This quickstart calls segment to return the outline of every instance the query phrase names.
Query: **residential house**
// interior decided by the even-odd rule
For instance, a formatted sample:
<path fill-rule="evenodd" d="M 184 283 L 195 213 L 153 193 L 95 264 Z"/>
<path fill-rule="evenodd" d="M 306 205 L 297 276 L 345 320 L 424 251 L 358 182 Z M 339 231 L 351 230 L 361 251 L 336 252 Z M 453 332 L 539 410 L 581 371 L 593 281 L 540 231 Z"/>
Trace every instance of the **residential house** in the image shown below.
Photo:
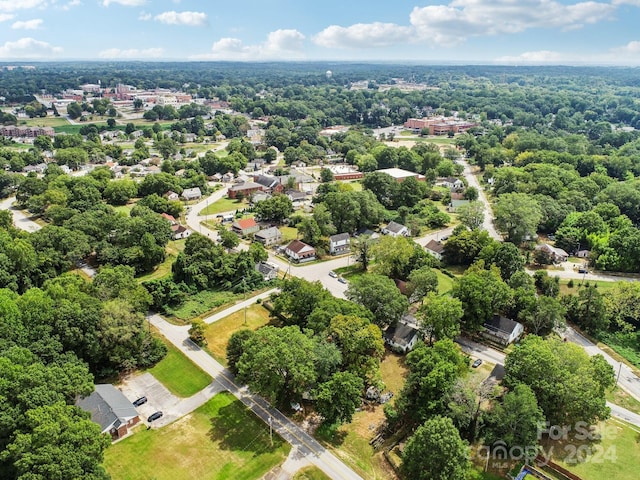
<path fill-rule="evenodd" d="M 141 421 L 138 413 L 132 403 L 126 398 L 122 392 L 110 384 L 98 384 L 89 396 L 80 398 L 76 401 L 76 405 L 91 414 L 91 420 L 100 425 L 102 433 L 109 433 L 114 440 L 121 438 L 127 434 L 129 429 Z"/>
<path fill-rule="evenodd" d="M 444 250 L 445 246 L 442 242 L 432 239 L 424 246 L 425 250 L 439 260 L 442 260 Z"/>
<path fill-rule="evenodd" d="M 482 335 L 489 339 L 506 346 L 516 341 L 524 332 L 524 327 L 521 323 L 497 314 L 494 314 L 490 320 L 484 323 Z"/>
<path fill-rule="evenodd" d="M 191 229 L 182 225 L 178 225 L 176 224 L 171 227 L 173 233 L 172 236 L 174 240 L 184 239 L 188 237 L 193 233 Z"/>
<path fill-rule="evenodd" d="M 314 260 L 316 257 L 316 250 L 311 246 L 301 241 L 297 240 L 293 240 L 287 245 L 285 249 L 285 253 L 288 257 L 297 262 L 301 262 Z"/>
<path fill-rule="evenodd" d="M 368 236 L 371 240 L 375 240 L 379 239 L 380 235 L 379 233 L 366 228 L 362 228 L 358 230 L 354 236 L 358 237 L 361 236 Z"/>
<path fill-rule="evenodd" d="M 180 197 L 179 196 L 176 192 L 170 191 L 169 191 L 164 194 L 165 199 L 170 200 L 170 201 L 179 200 Z"/>
<path fill-rule="evenodd" d="M 173 216 L 166 213 L 162 213 L 161 216 L 162 217 L 164 218 L 173 226 L 178 224 L 177 220 Z"/>
<path fill-rule="evenodd" d="M 399 236 L 403 236 L 407 237 L 410 233 L 407 227 L 392 220 L 387 226 L 382 229 L 382 234 L 389 235 L 395 237 Z"/>
<path fill-rule="evenodd" d="M 259 174 L 254 177 L 255 182 L 263 187 L 263 190 L 269 192 L 282 191 L 283 187 L 277 177 Z"/>
<path fill-rule="evenodd" d="M 564 250 L 560 248 L 554 247 L 548 244 L 543 243 L 536 246 L 535 249 L 546 252 L 550 256 L 554 263 L 566 262 L 569 258 L 569 254 Z"/>
<path fill-rule="evenodd" d="M 258 232 L 260 229 L 254 218 L 247 218 L 234 221 L 231 228 L 233 232 L 241 236 L 247 236 L 254 233 Z"/>
<path fill-rule="evenodd" d="M 254 234 L 254 240 L 262 244 L 266 247 L 273 245 L 278 244 L 282 241 L 282 235 L 280 231 L 277 227 L 268 227 L 270 228 L 263 229 Z"/>
<path fill-rule="evenodd" d="M 448 188 L 453 191 L 465 188 L 464 182 L 460 178 L 454 177 L 446 177 L 444 178 L 439 178 L 434 185 L 438 186 L 442 186 Z"/>
<path fill-rule="evenodd" d="M 336 255 L 348 252 L 350 251 L 350 235 L 347 233 L 340 233 L 329 237 L 329 254 Z"/>
<path fill-rule="evenodd" d="M 260 191 L 255 191 L 251 196 L 251 203 L 256 204 L 260 202 L 268 199 L 272 197 L 272 195 L 268 193 Z"/>
<path fill-rule="evenodd" d="M 406 317 L 411 317 L 407 316 L 399 320 L 396 325 L 387 327 L 384 333 L 384 342 L 394 351 L 405 353 L 411 351 L 419 339 L 419 331 L 415 323 L 408 321 Z"/>
<path fill-rule="evenodd" d="M 47 164 L 45 163 L 38 163 L 40 164 L 32 165 L 28 165 L 23 168 L 23 172 L 27 173 L 31 173 L 33 172 L 41 174 L 43 174 L 47 168 Z"/>
<path fill-rule="evenodd" d="M 196 200 L 201 198 L 202 197 L 202 193 L 199 187 L 193 187 L 195 188 L 191 188 L 185 189 L 182 193 L 182 198 L 187 201 Z"/>
<path fill-rule="evenodd" d="M 225 183 L 232 183 L 235 177 L 233 173 L 231 172 L 227 172 L 221 176 L 221 181 Z"/>
<path fill-rule="evenodd" d="M 228 196 L 230 199 L 234 199 L 241 195 L 246 198 L 255 192 L 264 190 L 263 186 L 257 183 L 253 182 L 243 182 L 245 183 L 236 184 L 228 189 Z"/>
<path fill-rule="evenodd" d="M 258 262 L 256 265 L 256 270 L 261 273 L 265 281 L 273 280 L 278 278 L 279 268 L 277 265 L 267 262 Z"/>
<path fill-rule="evenodd" d="M 584 250 L 579 250 L 576 254 L 577 257 L 580 258 L 585 258 L 585 259 L 590 257 L 590 251 L 588 250 L 582 249 Z"/>
<path fill-rule="evenodd" d="M 286 194 L 292 202 L 293 207 L 296 208 L 303 206 L 307 202 L 308 198 L 307 194 L 304 192 L 294 190 L 290 190 L 286 192 Z"/>

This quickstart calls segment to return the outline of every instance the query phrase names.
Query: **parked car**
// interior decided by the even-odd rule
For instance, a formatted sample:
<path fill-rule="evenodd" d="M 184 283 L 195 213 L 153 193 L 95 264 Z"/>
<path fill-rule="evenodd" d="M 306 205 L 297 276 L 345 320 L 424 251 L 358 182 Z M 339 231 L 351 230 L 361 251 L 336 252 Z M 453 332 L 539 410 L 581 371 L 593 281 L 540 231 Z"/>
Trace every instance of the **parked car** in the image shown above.
<path fill-rule="evenodd" d="M 338 281 L 341 283 L 346 284 L 347 282 L 347 280 L 343 277 L 338 277 Z"/>
<path fill-rule="evenodd" d="M 477 359 L 473 362 L 472 367 L 474 368 L 478 368 L 482 363 L 482 359 Z"/>
<path fill-rule="evenodd" d="M 147 418 L 148 423 L 149 422 L 152 422 L 162 417 L 163 416 L 163 412 L 161 411 L 156 411 Z"/>
<path fill-rule="evenodd" d="M 333 271 L 330 271 L 329 274 L 329 276 L 333 278 L 337 278 L 337 274 Z"/>
<path fill-rule="evenodd" d="M 578 273 L 583 274 L 587 274 L 589 273 L 588 269 L 584 268 L 579 268 L 578 271 Z"/>
<path fill-rule="evenodd" d="M 146 403 L 147 403 L 147 397 L 145 396 L 143 396 L 139 398 L 132 402 L 134 406 L 138 407 Z"/>

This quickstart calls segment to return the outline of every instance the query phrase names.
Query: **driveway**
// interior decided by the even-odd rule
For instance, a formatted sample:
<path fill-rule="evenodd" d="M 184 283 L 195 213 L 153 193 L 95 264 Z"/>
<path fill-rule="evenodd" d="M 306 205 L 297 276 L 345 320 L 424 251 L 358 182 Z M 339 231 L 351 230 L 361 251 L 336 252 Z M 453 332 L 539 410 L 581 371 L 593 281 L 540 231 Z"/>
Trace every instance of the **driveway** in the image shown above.
<path fill-rule="evenodd" d="M 143 374 L 129 377 L 118 387 L 128 399 L 132 402 L 141 397 L 146 395 L 148 402 L 136 408 L 143 422 L 147 423 L 148 416 L 157 411 L 163 411 L 163 417 L 150 424 L 155 427 L 162 427 L 190 413 L 214 396 L 225 389 L 220 383 L 214 380 L 209 386 L 189 398 L 181 398 L 174 395 L 150 373 Z"/>

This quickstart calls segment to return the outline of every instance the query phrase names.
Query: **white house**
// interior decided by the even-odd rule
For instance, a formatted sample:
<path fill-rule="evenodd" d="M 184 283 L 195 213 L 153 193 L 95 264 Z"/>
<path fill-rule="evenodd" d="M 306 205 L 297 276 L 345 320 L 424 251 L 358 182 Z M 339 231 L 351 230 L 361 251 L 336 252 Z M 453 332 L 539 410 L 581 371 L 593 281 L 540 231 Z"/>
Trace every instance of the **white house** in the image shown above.
<path fill-rule="evenodd" d="M 548 244 L 543 243 L 536 246 L 534 249 L 543 251 L 548 253 L 555 263 L 565 262 L 569 259 L 569 254 L 564 250 L 560 248 L 554 247 Z"/>
<path fill-rule="evenodd" d="M 435 184 L 437 186 L 442 186 L 448 188 L 453 191 L 465 188 L 464 182 L 460 179 L 456 177 L 445 177 L 437 180 Z"/>
<path fill-rule="evenodd" d="M 315 259 L 316 255 L 316 250 L 311 246 L 305 243 L 298 240 L 294 240 L 289 243 L 285 249 L 285 252 L 287 256 L 297 262 L 310 261 Z"/>
<path fill-rule="evenodd" d="M 396 325 L 387 327 L 384 334 L 384 341 L 392 350 L 404 353 L 411 351 L 419 339 L 419 330 L 413 325 L 407 322 L 403 319 L 399 320 Z"/>
<path fill-rule="evenodd" d="M 176 240 L 180 239 L 184 239 L 188 237 L 193 233 L 192 230 L 182 225 L 174 225 L 170 228 L 172 228 L 173 234 L 173 239 Z"/>
<path fill-rule="evenodd" d="M 389 235 L 395 237 L 399 236 L 403 236 L 407 237 L 410 233 L 407 227 L 392 220 L 387 226 L 382 229 L 382 234 Z"/>
<path fill-rule="evenodd" d="M 195 188 L 191 188 L 185 189 L 182 193 L 182 198 L 187 201 L 195 200 L 199 199 L 203 196 L 199 187 L 193 187 Z"/>
<path fill-rule="evenodd" d="M 508 345 L 516 341 L 524 332 L 524 326 L 520 323 L 508 318 L 496 314 L 489 320 L 483 324 L 485 330 L 481 333 L 484 336 L 503 345 Z"/>
<path fill-rule="evenodd" d="M 425 246 L 425 250 L 439 260 L 441 260 L 443 256 L 444 248 L 445 248 L 443 243 L 439 241 L 431 239 Z"/>
<path fill-rule="evenodd" d="M 329 237 L 329 250 L 330 254 L 335 255 L 347 252 L 350 250 L 350 235 L 347 233 L 341 233 Z"/>

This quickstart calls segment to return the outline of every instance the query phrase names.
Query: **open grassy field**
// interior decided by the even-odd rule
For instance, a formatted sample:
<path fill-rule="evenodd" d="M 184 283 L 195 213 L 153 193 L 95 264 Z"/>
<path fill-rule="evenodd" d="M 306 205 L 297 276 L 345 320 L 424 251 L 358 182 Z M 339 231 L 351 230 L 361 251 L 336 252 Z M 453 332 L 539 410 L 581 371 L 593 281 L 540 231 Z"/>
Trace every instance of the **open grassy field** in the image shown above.
<path fill-rule="evenodd" d="M 190 397 L 211 383 L 212 378 L 193 363 L 169 342 L 165 342 L 168 348 L 168 352 L 164 359 L 150 369 L 148 371 L 170 391 L 176 396 L 184 398 Z"/>
<path fill-rule="evenodd" d="M 254 480 L 260 478 L 275 466 L 283 462 L 291 447 L 277 435 L 273 434 L 273 447 L 269 441 L 269 428 L 230 394 L 225 392 L 218 394 L 191 414 L 163 428 L 147 430 L 140 428 L 134 435 L 109 447 L 105 455 L 105 467 L 114 480 L 139 480 L 144 479 L 167 480 Z"/>
<path fill-rule="evenodd" d="M 212 356 L 223 365 L 227 366 L 226 356 L 226 352 L 228 341 L 232 334 L 237 331 L 243 329 L 255 330 L 269 323 L 270 321 L 268 310 L 264 306 L 257 304 L 253 304 L 245 310 L 241 310 L 228 316 L 223 319 L 209 325 L 206 331 L 207 345 L 207 349 Z M 245 320 L 245 311 L 246 313 L 246 323 Z"/>
<path fill-rule="evenodd" d="M 634 480 L 638 478 L 638 467 L 640 463 L 640 430 L 617 420 L 611 419 L 598 425 L 598 431 L 602 436 L 601 440 L 578 440 L 570 437 L 565 442 L 553 442 L 553 461 L 577 475 L 583 480 L 600 480 L 604 478 L 619 480 Z M 548 444 L 545 448 L 551 448 Z"/>
<path fill-rule="evenodd" d="M 21 118 L 18 123 L 20 125 L 32 126 L 51 127 L 57 127 L 66 125 L 70 125 L 67 119 L 63 117 L 45 117 L 43 118 L 33 118 L 25 119 Z"/>
<path fill-rule="evenodd" d="M 607 391 L 606 395 L 606 399 L 611 402 L 617 405 L 633 412 L 640 415 L 640 401 L 639 401 L 620 388 L 615 386 L 612 390 Z"/>
<path fill-rule="evenodd" d="M 382 451 L 375 451 L 368 441 L 375 435 L 375 430 L 385 419 L 382 404 L 373 406 L 367 406 L 355 414 L 351 424 L 343 425 L 339 428 L 332 437 L 320 437 L 321 441 L 327 446 L 340 458 L 364 478 L 377 480 L 395 478 L 395 475 L 383 456 Z M 397 395 L 403 383 L 407 370 L 404 364 L 404 357 L 387 351 L 381 365 L 382 379 L 388 390 L 392 391 Z"/>
<path fill-rule="evenodd" d="M 454 280 L 450 277 L 446 275 L 439 270 L 435 270 L 437 275 L 438 281 L 438 294 L 443 294 L 448 292 L 452 289 Z"/>
<path fill-rule="evenodd" d="M 199 216 L 213 215 L 224 212 L 230 212 L 243 209 L 248 207 L 248 202 L 245 200 L 240 201 L 238 200 L 230 199 L 225 197 L 209 205 L 199 212 Z"/>

